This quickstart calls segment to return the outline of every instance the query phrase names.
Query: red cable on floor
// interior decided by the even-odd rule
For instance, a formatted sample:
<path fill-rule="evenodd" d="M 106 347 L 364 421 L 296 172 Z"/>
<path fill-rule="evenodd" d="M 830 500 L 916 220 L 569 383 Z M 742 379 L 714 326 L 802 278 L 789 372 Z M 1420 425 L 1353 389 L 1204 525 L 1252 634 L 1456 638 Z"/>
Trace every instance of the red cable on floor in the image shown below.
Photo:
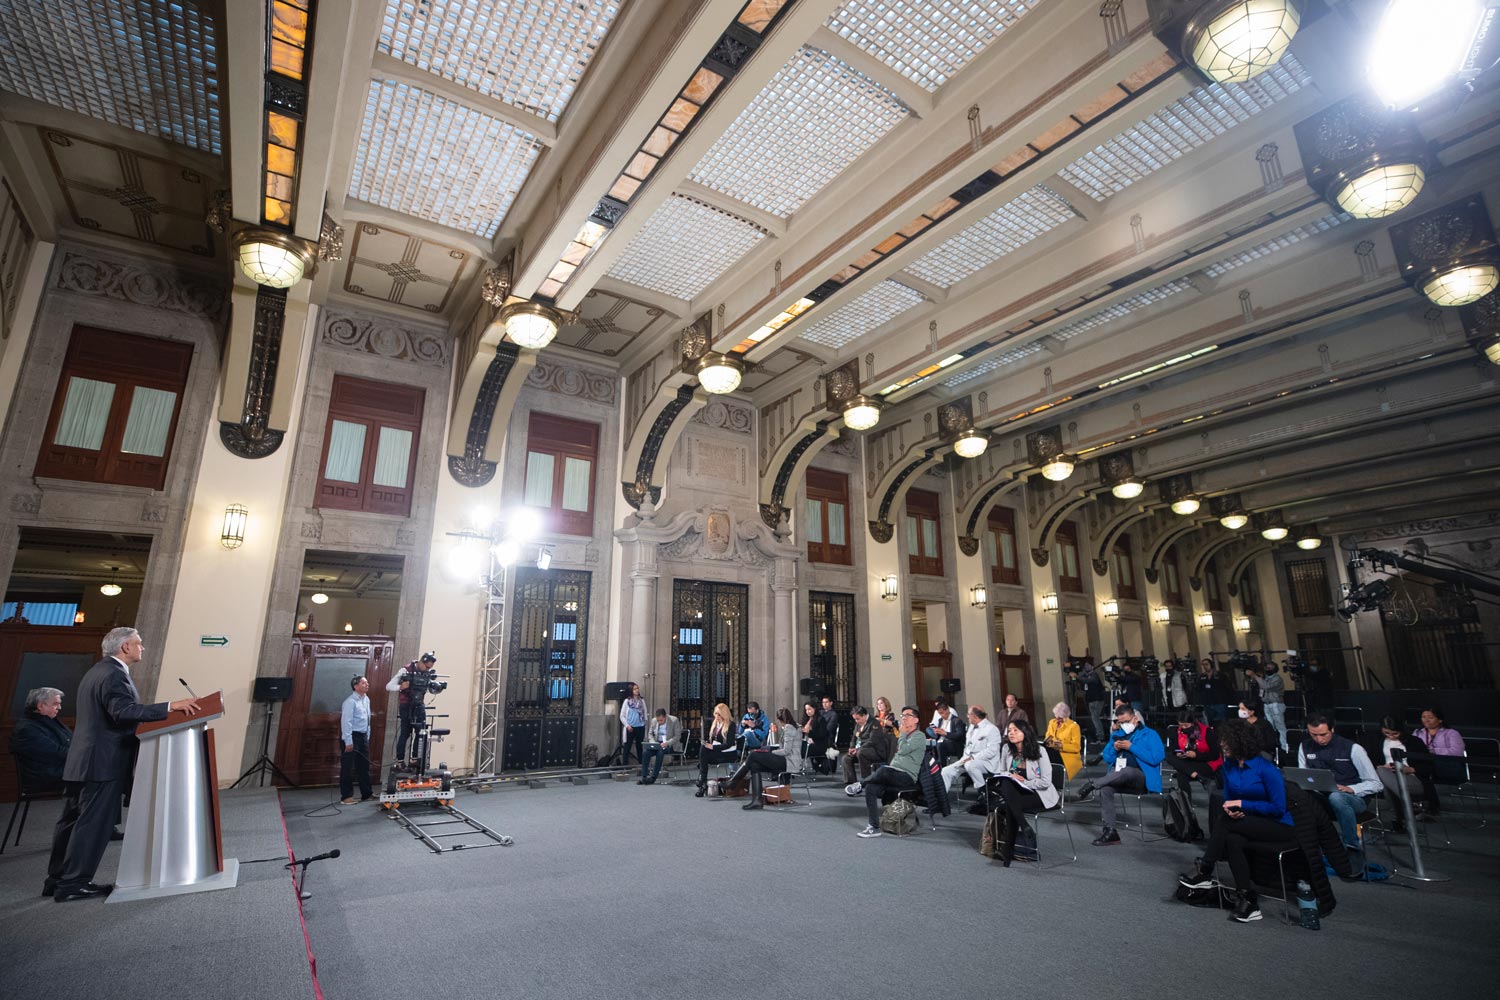
<path fill-rule="evenodd" d="M 325 1000 L 318 978 L 316 968 L 316 961 L 312 948 L 303 911 L 301 895 L 296 884 L 295 866 L 288 871 L 292 881 L 294 894 L 310 967 L 315 1000 Z M 289 860 L 295 864 L 295 856 L 290 844 L 289 835 L 281 808 L 280 788 L 276 789 L 278 801 L 278 815 L 281 820 Z"/>

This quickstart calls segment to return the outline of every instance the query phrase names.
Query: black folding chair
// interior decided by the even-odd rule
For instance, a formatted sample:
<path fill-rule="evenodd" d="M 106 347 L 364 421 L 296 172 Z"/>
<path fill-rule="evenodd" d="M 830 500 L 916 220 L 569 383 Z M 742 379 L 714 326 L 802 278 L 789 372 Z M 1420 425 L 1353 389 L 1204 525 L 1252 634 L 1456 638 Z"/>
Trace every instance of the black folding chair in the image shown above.
<path fill-rule="evenodd" d="M 20 817 L 20 825 L 16 829 L 14 847 L 19 845 L 29 811 L 30 804 L 33 799 L 54 793 L 61 793 L 61 787 L 52 787 L 36 788 L 28 785 L 18 757 L 12 755 L 12 759 L 17 779 L 18 797 L 11 814 L 4 837 L 0 839 L 0 854 L 3 854 L 9 840 L 11 829 L 15 826 L 18 813 Z"/>

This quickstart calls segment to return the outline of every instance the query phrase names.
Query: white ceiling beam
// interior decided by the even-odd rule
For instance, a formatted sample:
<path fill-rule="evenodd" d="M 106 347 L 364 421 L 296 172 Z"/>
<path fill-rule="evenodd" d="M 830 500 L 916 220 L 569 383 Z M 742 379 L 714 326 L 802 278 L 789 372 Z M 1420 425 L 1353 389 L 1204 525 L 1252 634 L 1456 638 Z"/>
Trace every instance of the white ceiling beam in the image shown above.
<path fill-rule="evenodd" d="M 808 41 L 846 63 L 895 95 L 920 119 L 930 116 L 935 105 L 932 94 L 828 28 L 826 24 L 819 26 Z"/>
<path fill-rule="evenodd" d="M 386 53 L 376 51 L 373 55 L 370 73 L 372 79 L 404 82 L 520 128 L 546 147 L 556 143 L 558 136 L 557 125 L 544 118 L 409 64 Z"/>
<path fill-rule="evenodd" d="M 371 81 L 371 62 L 382 25 L 384 10 L 378 5 L 362 5 L 357 8 L 348 36 L 348 43 L 343 56 L 343 72 L 340 82 L 346 109 L 359 109 L 358 113 L 346 113 L 337 121 L 329 154 L 329 165 L 327 182 L 328 210 L 336 219 L 341 220 L 361 137 L 364 105 L 367 100 Z"/>

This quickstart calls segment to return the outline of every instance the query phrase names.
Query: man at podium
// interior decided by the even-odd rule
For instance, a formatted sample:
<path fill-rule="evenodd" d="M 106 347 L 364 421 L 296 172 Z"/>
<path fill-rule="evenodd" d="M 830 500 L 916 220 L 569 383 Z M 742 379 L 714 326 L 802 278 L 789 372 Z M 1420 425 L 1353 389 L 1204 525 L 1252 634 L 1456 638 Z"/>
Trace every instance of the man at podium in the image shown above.
<path fill-rule="evenodd" d="M 138 743 L 135 731 L 138 723 L 165 719 L 170 711 L 198 712 L 194 699 L 148 705 L 141 703 L 129 669 L 143 658 L 143 641 L 134 628 L 120 627 L 107 632 L 102 644 L 103 659 L 90 668 L 80 683 L 76 701 L 76 728 L 63 773 L 66 790 L 65 807 L 54 832 L 54 850 L 43 892 L 60 902 L 106 896 L 114 886 L 94 884 L 93 878 L 109 840 L 116 808 L 132 769 Z"/>

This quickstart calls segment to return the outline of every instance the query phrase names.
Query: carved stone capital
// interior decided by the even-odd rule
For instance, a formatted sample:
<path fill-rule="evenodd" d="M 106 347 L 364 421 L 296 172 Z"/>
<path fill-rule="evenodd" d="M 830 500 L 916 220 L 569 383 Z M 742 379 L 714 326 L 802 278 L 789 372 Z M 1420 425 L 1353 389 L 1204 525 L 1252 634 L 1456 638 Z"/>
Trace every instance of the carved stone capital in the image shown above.
<path fill-rule="evenodd" d="M 894 525 L 887 521 L 881 520 L 868 521 L 870 533 L 873 539 L 877 542 L 883 544 L 890 542 L 894 534 Z"/>

